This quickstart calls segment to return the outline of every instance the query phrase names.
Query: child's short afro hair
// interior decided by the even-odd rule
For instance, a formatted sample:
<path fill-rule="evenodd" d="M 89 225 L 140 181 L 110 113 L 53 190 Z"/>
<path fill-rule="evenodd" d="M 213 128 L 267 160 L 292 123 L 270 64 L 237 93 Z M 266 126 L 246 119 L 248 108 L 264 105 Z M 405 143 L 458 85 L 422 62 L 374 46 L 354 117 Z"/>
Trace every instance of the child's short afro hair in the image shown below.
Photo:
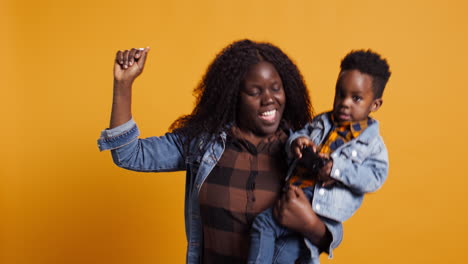
<path fill-rule="evenodd" d="M 373 82 L 374 98 L 381 98 L 383 94 L 384 89 L 389 78 L 391 74 L 388 63 L 387 63 L 386 59 L 381 58 L 379 54 L 369 49 L 370 50 L 360 50 L 352 51 L 345 56 L 341 62 L 341 71 L 354 70 L 358 70 L 363 73 L 368 74 L 373 77 Z"/>

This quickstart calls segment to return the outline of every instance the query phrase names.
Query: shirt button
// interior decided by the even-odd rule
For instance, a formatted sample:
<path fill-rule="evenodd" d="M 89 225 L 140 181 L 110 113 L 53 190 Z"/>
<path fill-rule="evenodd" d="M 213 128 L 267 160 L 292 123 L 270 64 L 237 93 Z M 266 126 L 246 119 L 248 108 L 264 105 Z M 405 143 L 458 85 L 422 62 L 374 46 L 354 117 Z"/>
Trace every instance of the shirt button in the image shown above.
<path fill-rule="evenodd" d="M 317 204 L 315 207 L 316 210 L 319 211 L 321 207 L 320 208 L 320 204 Z"/>
<path fill-rule="evenodd" d="M 334 175 L 335 177 L 339 177 L 340 175 L 340 171 L 341 170 L 337 169 L 334 171 Z"/>
<path fill-rule="evenodd" d="M 357 155 L 357 151 L 355 150 L 354 149 L 351 153 L 352 157 L 356 157 Z"/>
<path fill-rule="evenodd" d="M 320 188 L 322 189 L 319 189 L 319 193 L 320 195 L 324 195 L 325 193 L 325 192 L 324 188 Z"/>

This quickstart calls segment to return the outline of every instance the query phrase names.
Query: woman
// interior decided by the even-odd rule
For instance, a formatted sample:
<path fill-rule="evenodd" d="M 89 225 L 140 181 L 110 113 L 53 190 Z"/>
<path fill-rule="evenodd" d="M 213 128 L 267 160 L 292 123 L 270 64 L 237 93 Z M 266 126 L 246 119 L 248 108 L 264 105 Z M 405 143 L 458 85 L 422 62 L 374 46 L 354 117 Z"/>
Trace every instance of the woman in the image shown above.
<path fill-rule="evenodd" d="M 220 52 L 208 68 L 198 87 L 194 90 L 197 100 L 196 106 L 191 114 L 180 118 L 172 124 L 170 133 L 160 137 L 138 139 L 139 131 L 131 116 L 131 97 L 132 83 L 143 70 L 149 48 L 121 51 L 117 53 L 114 68 L 114 93 L 110 129 L 103 131 L 98 143 L 101 150 L 111 149 L 114 162 L 124 168 L 137 171 L 171 171 L 186 170 L 185 215 L 186 233 L 188 242 L 187 263 L 245 263 L 248 253 L 249 229 L 254 217 L 265 209 L 274 205 L 275 216 L 281 224 L 307 237 L 306 243 L 313 243 L 328 252 L 341 241 L 341 225 L 323 224 L 312 210 L 309 202 L 300 189 L 290 188 L 278 200 L 286 171 L 286 160 L 283 155 L 283 146 L 289 130 L 297 130 L 311 120 L 309 96 L 301 75 L 294 63 L 278 48 L 270 44 L 243 40 L 232 43 Z"/>

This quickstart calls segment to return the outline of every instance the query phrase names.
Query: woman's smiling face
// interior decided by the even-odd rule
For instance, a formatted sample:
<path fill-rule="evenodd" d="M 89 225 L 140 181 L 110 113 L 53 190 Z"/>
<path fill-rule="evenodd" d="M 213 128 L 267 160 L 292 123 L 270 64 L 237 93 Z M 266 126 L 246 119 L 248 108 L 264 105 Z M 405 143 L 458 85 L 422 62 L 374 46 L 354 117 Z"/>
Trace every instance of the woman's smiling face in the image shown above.
<path fill-rule="evenodd" d="M 286 98 L 281 78 L 273 65 L 268 62 L 263 61 L 251 67 L 240 90 L 237 117 L 237 124 L 242 131 L 251 133 L 261 137 L 268 136 L 274 134 L 277 130 L 281 121 L 286 102 Z"/>

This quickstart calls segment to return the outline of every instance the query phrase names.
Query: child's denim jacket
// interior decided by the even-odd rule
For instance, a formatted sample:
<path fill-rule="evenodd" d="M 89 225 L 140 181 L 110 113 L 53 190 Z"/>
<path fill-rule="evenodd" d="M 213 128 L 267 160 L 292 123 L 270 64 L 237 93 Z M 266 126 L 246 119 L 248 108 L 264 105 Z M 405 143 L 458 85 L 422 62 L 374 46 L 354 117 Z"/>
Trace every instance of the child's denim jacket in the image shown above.
<path fill-rule="evenodd" d="M 201 186 L 224 152 L 226 135 L 223 131 L 218 137 L 214 136 L 208 139 L 209 143 L 205 145 L 204 151 L 200 152 L 204 139 L 200 138 L 191 142 L 187 151 L 189 154 L 185 154 L 182 137 L 175 133 L 167 133 L 163 136 L 138 139 L 139 129 L 132 119 L 126 123 L 110 130 L 103 130 L 97 144 L 100 150 L 111 150 L 113 161 L 120 167 L 131 170 L 146 172 L 155 172 L 186 171 L 185 202 L 185 225 L 187 241 L 187 247 L 186 264 L 200 264 L 200 254 L 203 248 L 202 243 L 202 228 L 198 197 Z M 331 254 L 332 249 L 338 246 L 342 238 L 342 224 L 326 224 L 334 239 L 328 249 Z"/>
<path fill-rule="evenodd" d="M 334 225 L 339 225 L 353 215 L 357 209 L 361 206 L 363 199 L 365 193 L 375 191 L 379 189 L 387 178 L 388 172 L 388 153 L 382 138 L 379 133 L 379 126 L 376 119 L 375 122 L 369 126 L 356 138 L 342 145 L 331 154 L 333 161 L 333 165 L 330 176 L 340 182 L 329 187 L 325 188 L 317 184 L 310 188 L 314 188 L 313 197 L 311 202 L 313 210 L 319 215 L 328 228 Z M 304 136 L 311 138 L 315 145 L 319 145 L 325 140 L 333 125 L 328 117 L 329 112 L 316 116 L 313 121 L 300 130 L 290 136 L 286 144 L 286 151 L 292 160 L 291 146 L 292 142 L 299 137 Z M 310 251 L 310 263 L 319 263 L 319 253 L 316 248 L 306 238 L 305 242 Z"/>
<path fill-rule="evenodd" d="M 322 188 L 319 184 L 315 185 L 312 207 L 315 212 L 321 216 L 342 222 L 352 216 L 362 203 L 364 193 L 373 192 L 379 189 L 387 178 L 388 170 L 388 153 L 382 138 L 379 134 L 379 127 L 378 122 L 377 120 L 369 126 L 356 138 L 342 145 L 331 154 L 333 165 L 330 176 L 340 182 L 327 188 Z M 303 136 L 310 137 L 317 146 L 324 141 L 333 125 L 328 116 L 328 112 L 318 116 L 309 124 L 302 129 L 293 134 L 287 141 L 286 148 L 289 156 L 291 156 L 291 143 L 297 138 Z"/>

